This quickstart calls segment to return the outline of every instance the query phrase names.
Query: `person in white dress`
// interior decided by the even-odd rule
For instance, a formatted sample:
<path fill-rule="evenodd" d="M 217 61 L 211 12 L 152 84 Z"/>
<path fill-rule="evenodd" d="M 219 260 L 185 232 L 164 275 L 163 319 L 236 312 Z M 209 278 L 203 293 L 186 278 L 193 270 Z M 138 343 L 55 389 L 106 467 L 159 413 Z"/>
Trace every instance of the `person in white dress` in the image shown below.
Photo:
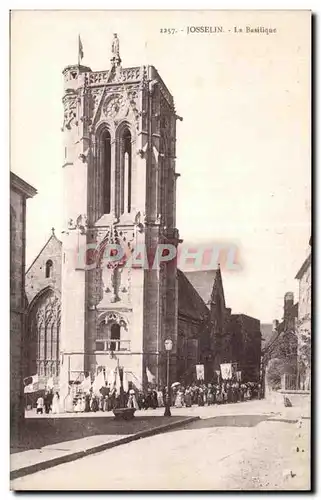
<path fill-rule="evenodd" d="M 184 394 L 180 386 L 179 389 L 178 389 L 175 401 L 175 407 L 180 408 L 182 408 L 183 404 L 183 394 Z"/>
<path fill-rule="evenodd" d="M 163 407 L 164 405 L 163 394 L 161 390 L 159 388 L 157 391 L 157 397 L 158 407 Z"/>
<path fill-rule="evenodd" d="M 52 413 L 55 414 L 59 414 L 60 412 L 60 399 L 59 394 L 57 391 L 53 397 L 52 404 Z"/>
<path fill-rule="evenodd" d="M 70 413 L 74 412 L 73 398 L 70 392 L 69 392 L 65 399 L 65 411 Z"/>
<path fill-rule="evenodd" d="M 139 408 L 136 397 L 135 392 L 132 388 L 129 392 L 129 396 L 127 404 L 128 409 L 129 408 L 133 408 L 137 410 L 139 409 Z"/>

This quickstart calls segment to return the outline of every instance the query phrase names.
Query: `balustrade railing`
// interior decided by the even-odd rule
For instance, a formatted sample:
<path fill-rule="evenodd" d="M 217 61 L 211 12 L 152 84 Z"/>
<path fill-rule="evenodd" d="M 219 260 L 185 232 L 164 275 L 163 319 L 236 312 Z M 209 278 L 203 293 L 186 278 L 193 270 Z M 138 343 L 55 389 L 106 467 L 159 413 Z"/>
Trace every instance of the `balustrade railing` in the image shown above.
<path fill-rule="evenodd" d="M 106 352 L 117 351 L 129 351 L 130 349 L 130 340 L 124 339 L 126 340 L 116 339 L 97 339 L 96 342 L 96 351 L 102 351 L 100 352 L 108 351 Z"/>

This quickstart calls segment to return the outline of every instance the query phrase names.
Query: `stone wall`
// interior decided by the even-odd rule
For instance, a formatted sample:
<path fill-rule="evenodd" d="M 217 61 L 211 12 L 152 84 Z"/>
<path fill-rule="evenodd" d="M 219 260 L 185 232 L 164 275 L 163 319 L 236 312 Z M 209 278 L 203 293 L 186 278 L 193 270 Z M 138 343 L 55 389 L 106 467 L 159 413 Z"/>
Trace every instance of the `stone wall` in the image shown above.
<path fill-rule="evenodd" d="M 11 283 L 10 292 L 10 373 L 10 392 L 12 431 L 16 432 L 22 410 L 21 405 L 23 401 L 22 396 L 23 341 L 25 304 L 24 297 L 24 276 L 25 254 L 25 199 L 21 194 L 15 191 L 11 190 L 10 204 L 11 230 L 11 260 L 10 279 Z"/>
<path fill-rule="evenodd" d="M 12 435 L 17 435 L 24 416 L 23 381 L 22 377 L 25 360 L 24 346 L 25 340 L 25 315 L 26 311 L 25 288 L 25 248 L 26 226 L 26 199 L 36 195 L 36 190 L 31 186 L 11 172 L 10 177 L 10 285 L 10 409 L 11 431 Z"/>
<path fill-rule="evenodd" d="M 311 297 L 312 287 L 311 278 L 312 280 L 311 271 L 311 254 L 306 260 L 302 267 L 302 272 L 296 277 L 299 277 L 299 295 L 298 318 L 297 324 L 298 336 L 298 353 L 300 378 L 299 383 L 301 389 L 310 389 L 311 369 Z"/>
<path fill-rule="evenodd" d="M 61 277 L 62 255 L 62 243 L 57 239 L 55 235 L 52 235 L 42 250 L 26 272 L 25 283 L 25 287 L 28 303 L 30 305 L 32 301 L 37 295 L 41 291 L 48 287 L 52 288 L 60 292 L 61 288 Z M 46 261 L 51 260 L 53 264 L 51 269 L 51 273 L 49 278 L 46 277 Z"/>

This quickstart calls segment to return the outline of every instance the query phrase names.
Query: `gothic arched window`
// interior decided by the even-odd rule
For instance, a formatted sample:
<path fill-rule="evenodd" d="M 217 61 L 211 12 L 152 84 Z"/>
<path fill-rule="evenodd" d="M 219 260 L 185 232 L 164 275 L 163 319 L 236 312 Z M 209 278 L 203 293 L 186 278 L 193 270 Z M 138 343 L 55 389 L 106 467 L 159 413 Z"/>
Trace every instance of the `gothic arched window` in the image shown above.
<path fill-rule="evenodd" d="M 109 132 L 106 128 L 101 135 L 101 145 L 102 162 L 103 184 L 103 213 L 108 214 L 111 212 L 111 137 Z"/>
<path fill-rule="evenodd" d="M 120 326 L 118 323 L 114 323 L 111 325 L 110 334 L 111 338 L 113 341 L 118 340 L 120 340 Z M 110 345 L 110 350 L 115 351 L 115 350 L 119 350 L 119 342 L 111 342 Z"/>
<path fill-rule="evenodd" d="M 52 272 L 53 264 L 52 260 L 48 260 L 46 263 L 46 269 L 45 267 L 46 271 L 45 269 L 46 274 L 46 278 L 50 278 L 52 276 Z"/>
<path fill-rule="evenodd" d="M 28 349 L 30 362 L 30 366 L 34 371 L 34 365 L 36 365 L 37 373 L 41 375 L 52 375 L 52 366 L 55 366 L 55 374 L 59 375 L 59 341 L 60 329 L 61 307 L 59 298 L 55 294 L 53 290 L 49 289 L 45 292 L 40 294 L 36 299 L 31 309 L 28 314 L 28 336 L 29 342 Z"/>
<path fill-rule="evenodd" d="M 120 181 L 120 191 L 121 195 L 120 200 L 120 213 L 130 213 L 131 209 L 131 205 L 132 171 L 132 137 L 130 132 L 128 128 L 126 127 L 122 134 L 121 143 L 121 153 L 120 174 L 121 172 Z"/>

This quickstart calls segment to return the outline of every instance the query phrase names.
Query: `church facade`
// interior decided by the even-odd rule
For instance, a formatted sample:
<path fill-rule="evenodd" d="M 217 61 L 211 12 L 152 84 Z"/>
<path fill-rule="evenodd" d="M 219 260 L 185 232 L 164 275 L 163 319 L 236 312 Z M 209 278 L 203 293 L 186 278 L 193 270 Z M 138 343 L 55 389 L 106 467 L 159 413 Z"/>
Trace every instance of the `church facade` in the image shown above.
<path fill-rule="evenodd" d="M 176 249 L 181 241 L 176 224 L 176 182 L 179 175 L 175 170 L 177 118 L 173 98 L 154 66 L 122 68 L 118 40 L 115 36 L 110 70 L 95 72 L 81 64 L 64 68 L 64 117 L 62 129 L 65 155 L 63 167 L 64 201 L 64 229 L 60 239 L 53 233 L 29 269 L 26 276 L 26 292 L 28 303 L 28 365 L 26 377 L 36 373 L 45 379 L 52 376 L 63 393 L 68 390 L 68 384 L 83 380 L 87 373 L 94 375 L 99 367 L 114 368 L 118 363 L 127 374 L 127 378 L 137 387 L 146 386 L 148 375 L 159 385 L 166 383 L 166 361 L 165 340 L 170 338 L 173 343 L 170 359 L 170 380 L 192 380 L 195 376 L 195 364 L 204 364 L 206 379 L 211 378 L 219 365 L 219 357 L 215 351 L 224 332 L 225 301 L 220 270 L 184 273 L 178 269 L 175 258 L 166 258 L 168 247 Z"/>

